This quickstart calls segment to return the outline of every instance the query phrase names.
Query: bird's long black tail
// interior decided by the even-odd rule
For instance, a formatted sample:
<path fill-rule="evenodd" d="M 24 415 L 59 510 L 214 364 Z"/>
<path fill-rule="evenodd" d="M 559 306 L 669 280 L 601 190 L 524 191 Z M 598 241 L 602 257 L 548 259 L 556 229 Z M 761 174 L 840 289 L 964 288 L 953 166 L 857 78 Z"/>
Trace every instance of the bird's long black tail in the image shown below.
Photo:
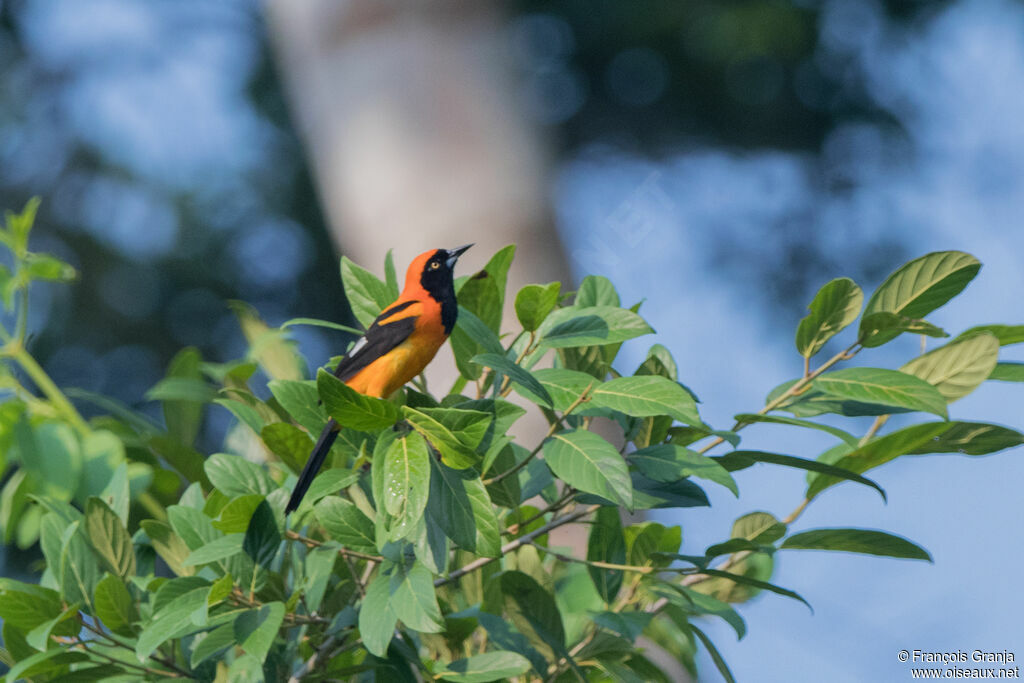
<path fill-rule="evenodd" d="M 339 433 L 339 425 L 334 419 L 330 419 L 327 425 L 321 433 L 317 442 L 299 477 L 285 510 L 286 515 L 296 510 L 324 461 Z"/>

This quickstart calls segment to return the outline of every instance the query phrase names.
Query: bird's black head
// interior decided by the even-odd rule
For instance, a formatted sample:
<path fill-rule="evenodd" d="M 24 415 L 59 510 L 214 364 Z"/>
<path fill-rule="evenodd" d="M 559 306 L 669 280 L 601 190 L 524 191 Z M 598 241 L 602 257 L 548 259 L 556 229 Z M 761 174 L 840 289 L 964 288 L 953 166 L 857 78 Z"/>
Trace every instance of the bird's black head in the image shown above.
<path fill-rule="evenodd" d="M 410 267 L 407 277 L 407 285 L 413 277 L 418 275 L 420 287 L 442 305 L 442 322 L 446 333 L 450 333 L 455 323 L 457 315 L 457 304 L 455 298 L 453 279 L 453 269 L 459 257 L 473 245 L 472 244 L 452 249 L 438 249 L 426 252 L 416 259 Z"/>

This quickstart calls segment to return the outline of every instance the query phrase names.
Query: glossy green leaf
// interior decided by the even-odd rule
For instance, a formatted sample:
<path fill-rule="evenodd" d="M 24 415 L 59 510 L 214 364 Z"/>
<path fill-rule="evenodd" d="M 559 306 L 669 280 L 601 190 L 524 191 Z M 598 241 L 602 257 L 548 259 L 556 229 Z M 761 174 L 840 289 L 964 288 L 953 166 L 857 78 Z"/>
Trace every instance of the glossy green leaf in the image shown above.
<path fill-rule="evenodd" d="M 825 392 L 831 396 L 856 401 L 932 413 L 945 418 L 947 414 L 945 398 L 934 386 L 919 378 L 899 371 L 876 368 L 849 368 L 824 374 L 816 379 L 813 386 Z"/>
<path fill-rule="evenodd" d="M 730 474 L 718 461 L 686 448 L 670 444 L 658 444 L 626 454 L 628 461 L 647 477 L 659 482 L 673 482 L 685 477 L 693 476 L 709 480 L 724 486 L 738 496 L 738 487 Z"/>
<path fill-rule="evenodd" d="M 208 458 L 205 465 L 206 474 L 215 487 L 223 493 L 229 496 L 236 496 L 248 494 L 267 495 L 278 487 L 262 467 L 240 456 L 221 453 L 215 453 Z"/>
<path fill-rule="evenodd" d="M 1016 430 L 993 424 L 970 422 L 952 422 L 947 430 L 907 452 L 911 455 L 935 453 L 957 453 L 967 455 L 985 455 L 1024 444 L 1024 434 Z"/>
<path fill-rule="evenodd" d="M 952 422 L 934 422 L 914 425 L 872 440 L 836 461 L 835 467 L 859 474 L 885 463 L 901 455 L 911 452 L 928 444 L 952 427 Z M 827 473 L 821 473 L 811 480 L 806 495 L 807 499 L 812 499 L 825 489 L 835 484 L 839 483 L 840 479 Z"/>
<path fill-rule="evenodd" d="M 796 335 L 796 345 L 799 353 L 806 358 L 810 358 L 818 352 L 829 339 L 853 322 L 859 315 L 863 301 L 863 293 L 860 287 L 850 278 L 837 278 L 824 285 L 817 293 L 809 306 L 810 313 L 800 321 Z"/>
<path fill-rule="evenodd" d="M 883 489 L 875 482 L 862 476 L 858 472 L 850 470 L 838 465 L 831 465 L 814 460 L 810 460 L 792 456 L 756 451 L 734 451 L 718 458 L 719 462 L 728 470 L 734 471 L 748 467 L 756 463 L 766 463 L 801 469 L 818 473 L 832 478 L 836 481 L 841 480 L 853 481 L 874 488 L 886 500 L 886 495 Z"/>
<path fill-rule="evenodd" d="M 996 337 L 990 334 L 981 333 L 964 340 L 952 342 L 922 355 L 902 366 L 901 371 L 920 378 L 933 385 L 948 402 L 952 402 L 969 394 L 988 378 L 996 366 L 1000 346 Z"/>
<path fill-rule="evenodd" d="M 237 644 L 235 636 L 233 622 L 218 627 L 206 633 L 193 648 L 190 658 L 190 665 L 194 668 L 203 662 L 232 646 Z"/>
<path fill-rule="evenodd" d="M 864 310 L 864 319 L 879 311 L 891 312 L 911 318 L 921 318 L 943 305 L 963 290 L 979 271 L 981 264 L 971 254 L 955 251 L 931 253 L 913 260 L 899 268 L 882 283 L 870 298 Z M 882 331 L 877 336 L 884 340 L 891 339 L 900 333 L 895 331 Z M 862 339 L 867 330 L 861 329 Z"/>
<path fill-rule="evenodd" d="M 911 318 L 887 311 L 878 311 L 864 317 L 861 324 L 861 342 L 864 347 L 869 348 L 880 346 L 898 334 L 907 333 L 917 334 L 932 337 L 945 337 L 950 336 L 945 331 L 921 319 Z"/>
<path fill-rule="evenodd" d="M 722 578 L 734 583 L 746 586 L 750 586 L 760 590 L 764 590 L 788 597 L 803 603 L 813 612 L 813 609 L 808 601 L 797 593 L 791 590 L 783 588 L 766 581 L 760 580 L 754 577 L 743 574 L 708 568 L 702 568 L 701 573 L 718 578 Z"/>
<path fill-rule="evenodd" d="M 694 398 L 678 383 L 663 377 L 650 375 L 644 376 L 622 377 L 610 380 L 594 388 L 590 396 L 591 405 L 613 409 L 635 417 L 643 417 L 667 415 L 687 424 L 702 425 Z"/>
<path fill-rule="evenodd" d="M 740 615 L 728 604 L 712 596 L 698 592 L 689 587 L 670 583 L 659 583 L 651 587 L 653 591 L 667 598 L 669 602 L 689 614 L 696 615 L 707 615 L 716 616 L 722 619 L 732 627 L 736 633 L 738 639 L 742 639 L 746 633 L 746 624 Z"/>
<path fill-rule="evenodd" d="M 505 610 L 518 630 L 529 638 L 535 645 L 552 653 L 559 651 L 565 646 L 565 632 L 561 615 L 553 597 L 531 577 L 519 571 L 507 571 L 500 575 L 500 587 L 505 601 Z"/>
<path fill-rule="evenodd" d="M 355 317 L 364 328 L 368 328 L 377 316 L 393 299 L 387 285 L 369 271 L 343 256 L 340 265 L 341 278 L 345 291 L 345 295 Z"/>
<path fill-rule="evenodd" d="M 639 315 L 629 310 L 610 306 L 600 305 L 585 307 L 568 307 L 555 310 L 546 318 L 537 331 L 543 345 L 549 348 L 568 348 L 619 343 L 654 331 Z"/>
<path fill-rule="evenodd" d="M 790 425 L 819 430 L 835 436 L 850 445 L 856 445 L 860 439 L 841 429 L 828 425 L 811 421 L 775 415 L 763 415 L 748 413 L 736 414 L 735 419 L 738 423 L 745 424 L 761 423 Z"/>
<path fill-rule="evenodd" d="M 520 323 L 525 331 L 535 331 L 544 320 L 554 309 L 559 300 L 561 282 L 553 282 L 546 285 L 532 284 L 524 286 L 518 293 L 515 300 L 515 311 Z"/>
<path fill-rule="evenodd" d="M 148 400 L 161 400 L 164 416 L 168 431 L 172 437 L 187 445 L 192 445 L 198 432 L 204 403 L 213 397 L 212 388 L 203 379 L 199 368 L 202 359 L 198 350 L 192 347 L 187 347 L 175 355 L 168 368 L 166 379 L 151 389 L 146 396 Z"/>
<path fill-rule="evenodd" d="M 241 532 L 228 534 L 214 539 L 192 551 L 184 561 L 184 565 L 197 566 L 217 562 L 243 552 L 243 546 L 246 535 Z"/>
<path fill-rule="evenodd" d="M 688 625 L 690 630 L 694 633 L 704 646 L 722 677 L 725 683 L 736 683 L 736 681 L 723 657 L 706 634 L 692 623 Z"/>
<path fill-rule="evenodd" d="M 120 518 L 98 497 L 90 497 L 86 504 L 85 523 L 85 530 L 91 546 L 105 569 L 122 578 L 127 578 L 135 573 L 136 559 L 132 542 Z"/>
<path fill-rule="evenodd" d="M 497 373 L 507 376 L 510 381 L 521 386 L 540 399 L 543 404 L 550 406 L 552 401 L 546 390 L 529 371 L 502 355 L 496 354 L 481 354 L 471 359 L 472 363 L 490 368 Z"/>
<path fill-rule="evenodd" d="M 212 522 L 213 527 L 228 534 L 245 532 L 256 509 L 261 502 L 265 500 L 265 496 L 257 494 L 250 494 L 232 498 L 221 510 L 218 519 Z"/>
<path fill-rule="evenodd" d="M 626 560 L 626 549 L 622 526 L 618 509 L 614 507 L 604 506 L 597 511 L 589 532 L 586 559 L 591 562 L 595 561 L 623 565 Z M 605 602 L 610 604 L 614 601 L 620 589 L 623 579 L 622 571 L 590 566 L 586 568 L 598 593 Z"/>
<path fill-rule="evenodd" d="M 531 667 L 530 661 L 518 653 L 506 651 L 490 651 L 452 662 L 436 673 L 445 681 L 452 683 L 487 683 L 511 678 L 525 674 Z"/>
<path fill-rule="evenodd" d="M 927 551 L 905 538 L 877 530 L 841 528 L 815 529 L 795 534 L 785 539 L 779 547 L 785 549 L 830 550 L 909 559 L 932 561 L 931 557 Z"/>
<path fill-rule="evenodd" d="M 329 321 L 305 317 L 299 317 L 290 319 L 279 326 L 283 330 L 289 327 L 302 325 L 307 326 L 315 326 L 344 332 L 355 335 L 362 335 L 363 331 L 357 328 L 352 327 Z"/>
<path fill-rule="evenodd" d="M 301 470 L 313 449 L 314 443 L 309 434 L 292 424 L 283 422 L 275 422 L 262 427 L 258 432 L 268 449 L 273 453 L 293 472 L 298 474 Z"/>
<path fill-rule="evenodd" d="M 988 379 L 992 380 L 1016 382 L 1024 382 L 1024 363 L 1016 362 L 998 362 L 989 375 Z"/>
<path fill-rule="evenodd" d="M 398 413 L 394 404 L 387 400 L 364 395 L 349 387 L 339 379 L 324 369 L 319 369 L 317 376 L 317 386 L 318 392 L 329 415 L 342 425 L 348 428 L 365 431 L 377 430 L 394 424 L 398 417 Z"/>
<path fill-rule="evenodd" d="M 613 446 L 597 434 L 588 431 L 572 430 L 554 434 L 544 442 L 543 451 L 545 461 L 556 476 L 577 489 L 600 496 L 633 510 L 633 487 L 624 459 Z"/>
<path fill-rule="evenodd" d="M 444 630 L 443 622 L 435 593 L 434 578 L 430 571 L 419 562 L 407 567 L 396 567 L 390 578 L 389 589 L 390 593 L 389 604 L 395 615 L 408 627 L 424 633 L 438 633 Z"/>
<path fill-rule="evenodd" d="M 94 608 L 96 617 L 110 630 L 121 635 L 130 636 L 134 634 L 132 627 L 139 617 L 134 601 L 123 581 L 113 575 L 107 574 L 96 585 L 94 595 Z"/>
<path fill-rule="evenodd" d="M 384 509 L 395 519 L 391 540 L 396 540 L 411 532 L 422 515 L 426 506 L 430 483 L 430 458 L 426 443 L 420 435 L 414 432 L 395 440 L 387 450 L 384 463 L 383 482 L 383 497 L 382 501 Z"/>
<path fill-rule="evenodd" d="M 431 444 L 440 455 L 444 463 L 450 467 L 457 469 L 464 469 L 479 463 L 480 459 L 471 446 L 467 445 L 454 434 L 441 422 L 430 414 L 404 405 L 400 411 L 404 419 Z M 489 416 L 484 415 L 484 418 L 489 420 Z"/>
<path fill-rule="evenodd" d="M 315 382 L 284 380 L 273 380 L 267 385 L 275 399 L 294 420 L 311 434 L 320 434 L 328 419 L 323 407 L 319 405 L 320 399 Z"/>
<path fill-rule="evenodd" d="M 1024 343 L 1024 325 L 1005 325 L 994 324 L 990 325 L 983 325 L 970 328 L 957 336 L 956 340 L 968 338 L 977 334 L 988 333 L 994 335 L 998 339 L 1001 346 L 1011 345 L 1020 343 Z"/>
<path fill-rule="evenodd" d="M 478 474 L 471 470 L 453 470 L 442 463 L 432 462 L 429 501 L 426 508 L 428 522 L 438 525 L 457 546 L 485 557 L 499 557 L 501 541 L 500 529 L 494 507 Z"/>
<path fill-rule="evenodd" d="M 330 469 L 321 472 L 315 477 L 303 499 L 303 503 L 313 504 L 325 496 L 338 493 L 356 483 L 362 474 L 358 470 Z"/>
<path fill-rule="evenodd" d="M 281 602 L 270 602 L 257 609 L 247 611 L 238 616 L 234 621 L 233 625 L 234 637 L 243 651 L 254 657 L 261 663 L 265 660 L 283 622 L 286 611 L 285 605 Z"/>
<path fill-rule="evenodd" d="M 395 629 L 398 619 L 392 607 L 390 599 L 390 578 L 381 571 L 376 576 L 367 587 L 365 596 L 360 607 L 358 625 L 361 638 L 368 651 L 378 657 L 385 657 Z"/>
<path fill-rule="evenodd" d="M 164 560 L 175 574 L 181 576 L 190 575 L 194 572 L 193 568 L 184 564 L 191 551 L 187 545 L 171 528 L 168 524 L 154 520 L 144 520 L 139 524 L 145 531 L 158 555 Z"/>
<path fill-rule="evenodd" d="M 480 354 L 485 353 L 503 355 L 504 349 L 496 332 L 472 312 L 460 306 L 457 321 L 450 338 L 450 342 L 458 369 L 463 376 L 472 380 L 478 379 L 482 372 L 482 368 L 472 363 L 471 359 Z"/>
<path fill-rule="evenodd" d="M 260 566 L 269 567 L 276 556 L 281 540 L 281 536 L 273 511 L 267 502 L 263 501 L 257 507 L 251 519 L 243 540 L 243 551 Z"/>
<path fill-rule="evenodd" d="M 348 548 L 362 552 L 376 552 L 376 546 L 373 522 L 353 503 L 337 496 L 327 496 L 318 502 L 314 508 L 318 520 L 332 538 Z"/>
<path fill-rule="evenodd" d="M 602 383 L 587 373 L 563 368 L 542 368 L 532 372 L 533 376 L 546 391 L 551 400 L 551 404 L 556 410 L 565 411 L 589 388 L 597 387 Z M 546 403 L 545 399 L 520 385 L 516 385 L 515 390 L 528 399 L 536 403 Z"/>

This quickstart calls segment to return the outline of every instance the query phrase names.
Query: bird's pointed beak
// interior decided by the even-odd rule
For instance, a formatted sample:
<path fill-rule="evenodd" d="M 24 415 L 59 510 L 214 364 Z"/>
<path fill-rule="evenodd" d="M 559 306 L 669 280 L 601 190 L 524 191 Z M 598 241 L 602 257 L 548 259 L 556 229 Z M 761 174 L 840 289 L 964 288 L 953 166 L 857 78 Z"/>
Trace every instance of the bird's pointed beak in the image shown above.
<path fill-rule="evenodd" d="M 460 256 L 471 247 L 473 246 L 473 243 L 456 248 L 447 250 L 448 257 L 446 260 L 446 264 L 448 268 L 452 268 L 455 264 Z"/>

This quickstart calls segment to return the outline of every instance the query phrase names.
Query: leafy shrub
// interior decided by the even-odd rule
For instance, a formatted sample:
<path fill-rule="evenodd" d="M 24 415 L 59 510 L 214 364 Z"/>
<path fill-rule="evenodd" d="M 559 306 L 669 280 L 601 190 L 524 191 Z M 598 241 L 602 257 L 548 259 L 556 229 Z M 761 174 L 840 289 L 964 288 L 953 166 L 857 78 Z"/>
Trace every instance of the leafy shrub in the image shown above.
<path fill-rule="evenodd" d="M 732 675 L 699 624 L 722 618 L 742 637 L 745 623 L 733 606 L 764 591 L 803 602 L 799 593 L 771 584 L 774 553 L 812 548 L 927 560 L 929 553 L 905 538 L 872 529 L 796 529 L 802 511 L 832 486 L 847 482 L 885 492 L 865 473 L 899 456 L 938 453 L 986 454 L 1021 444 L 1024 435 L 1003 426 L 948 419 L 948 405 L 989 379 L 1021 380 L 1020 365 L 997 362 L 1000 346 L 1024 341 L 1024 327 L 978 326 L 896 369 L 837 366 L 902 334 L 948 336 L 922 318 L 962 291 L 981 265 L 960 251 L 928 254 L 896 270 L 864 304 L 861 289 L 849 279 L 832 280 L 817 293 L 795 336 L 806 372 L 771 391 L 760 411 L 739 414 L 730 430 L 713 429 L 701 419 L 693 392 L 678 381 L 676 363 L 666 348 L 656 344 L 633 374 L 623 374 L 615 359 L 622 342 L 652 332 L 635 307 L 625 308 L 608 279 L 590 276 L 571 294 L 556 284 L 525 286 L 514 298 L 519 330 L 502 336 L 502 311 L 513 246 L 499 251 L 479 274 L 457 281 L 461 311 L 451 342 L 461 377 L 449 392 L 431 393 L 422 378 L 391 401 L 357 395 L 323 369 L 311 380 L 284 329 L 296 324 L 336 325 L 301 318 L 271 329 L 243 305 L 235 309 L 252 346 L 247 357 L 231 363 L 207 363 L 191 348 L 181 352 L 146 398 L 162 402 L 162 425 L 104 397 L 58 389 L 24 347 L 30 282 L 69 279 L 74 271 L 55 259 L 26 250 L 35 205 L 10 216 L 0 238 L 13 254 L 13 269 L 0 269 L 0 291 L 17 327 L 2 331 L 2 383 L 10 396 L 0 407 L 0 467 L 6 472 L 0 507 L 5 543 L 40 544 L 46 563 L 38 586 L 0 578 L 0 608 L 8 679 L 67 680 L 190 678 L 199 680 L 434 679 L 466 683 L 497 680 L 669 680 L 636 644 L 641 634 L 693 671 L 696 647 L 706 648 L 726 680 Z M 681 528 L 648 521 L 624 525 L 620 512 L 708 505 L 703 486 L 721 486 L 739 495 L 738 479 L 757 462 L 801 470 L 809 477 L 805 500 L 785 519 L 758 510 L 738 518 L 727 537 L 706 549 L 681 548 Z M 824 431 L 837 441 L 816 460 L 740 448 L 740 431 L 761 422 Z M 343 258 L 341 274 L 357 319 L 364 325 L 399 293 L 390 256 L 384 281 Z M 329 416 L 346 426 L 298 511 L 287 520 L 282 512 L 297 474 Z M 237 417 L 222 454 L 202 455 L 194 445 L 202 420 L 212 403 Z M 540 411 L 549 425 L 545 435 L 520 443 L 509 432 L 528 409 Z M 876 416 L 868 432 L 858 436 L 812 418 L 823 415 Z M 571 523 L 586 524 L 586 549 L 555 548 L 552 531 Z M 829 340 L 859 319 L 844 348 L 816 366 L 813 361 Z M 897 413 L 923 413 L 934 418 L 886 432 L 888 417 Z M 103 414 L 86 422 L 67 396 L 97 405 Z M 621 435 L 614 443 L 591 429 L 597 421 Z M 271 379 L 265 388 L 253 379 L 258 367 Z"/>

